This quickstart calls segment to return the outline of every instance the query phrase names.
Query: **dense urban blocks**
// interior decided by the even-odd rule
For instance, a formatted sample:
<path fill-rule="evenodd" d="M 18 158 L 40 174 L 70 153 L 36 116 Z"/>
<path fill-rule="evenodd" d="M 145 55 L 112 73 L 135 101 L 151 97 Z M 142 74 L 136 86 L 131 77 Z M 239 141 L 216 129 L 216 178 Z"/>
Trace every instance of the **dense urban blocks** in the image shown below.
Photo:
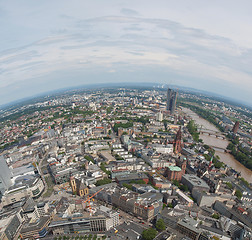
<path fill-rule="evenodd" d="M 222 162 L 222 156 L 226 155 L 210 144 L 203 143 L 203 137 L 212 138 L 216 141 L 228 141 L 223 139 L 225 133 L 205 134 L 206 130 L 196 120 L 192 121 L 193 112 L 185 107 L 190 107 L 226 132 L 231 142 L 228 147 L 231 154 L 237 154 L 241 162 L 249 162 L 251 156 L 249 129 L 250 120 L 247 113 L 226 103 L 181 91 L 180 94 L 170 89 L 112 88 L 110 89 L 93 89 L 42 98 L 20 108 L 12 108 L 0 113 L 6 122 L 0 123 L 0 146 L 5 149 L 0 158 L 0 189 L 1 193 L 0 216 L 0 239 L 10 240 L 19 238 L 28 239 L 48 238 L 53 239 L 82 239 L 83 235 L 88 239 L 108 238 L 112 240 L 125 239 L 167 239 L 175 237 L 179 238 L 204 239 L 220 238 L 224 236 L 228 239 L 251 239 L 251 211 L 252 197 L 250 177 L 245 175 L 247 181 L 240 177 L 239 169 L 233 169 Z M 232 131 L 237 119 L 240 123 L 237 132 Z"/>

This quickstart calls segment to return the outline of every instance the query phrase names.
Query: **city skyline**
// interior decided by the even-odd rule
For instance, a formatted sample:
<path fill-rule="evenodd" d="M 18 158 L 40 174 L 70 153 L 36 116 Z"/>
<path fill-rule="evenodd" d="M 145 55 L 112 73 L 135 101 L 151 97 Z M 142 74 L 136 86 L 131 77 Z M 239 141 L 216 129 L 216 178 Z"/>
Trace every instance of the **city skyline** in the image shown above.
<path fill-rule="evenodd" d="M 211 239 L 220 235 L 230 239 L 251 239 L 252 178 L 251 125 L 251 111 L 226 102 L 186 91 L 179 91 L 179 98 L 175 109 L 177 92 L 169 85 L 168 89 L 163 86 L 154 88 L 148 87 L 128 87 L 92 88 L 79 91 L 69 91 L 46 96 L 21 103 L 1 111 L 0 130 L 0 238 L 9 240 L 42 238 L 58 240 L 67 239 L 113 240 L 124 239 L 137 239 L 150 240 L 168 238 L 176 238 Z M 227 224 L 226 228 L 219 229 Z"/>
<path fill-rule="evenodd" d="M 188 87 L 211 92 L 251 105 L 251 87 L 252 77 L 250 68 L 252 56 L 251 51 L 252 36 L 251 25 L 252 19 L 248 10 L 251 6 L 251 2 L 243 1 L 239 5 L 233 1 L 203 3 L 195 0 L 189 4 L 185 1 L 161 1 L 157 4 L 151 2 L 117 1 L 110 1 L 105 4 L 101 2 L 88 2 L 75 1 L 71 3 L 64 1 L 57 1 L 53 3 L 46 1 L 35 3 L 31 1 L 0 2 L 0 13 L 2 34 L 0 52 L 1 73 L 0 78 L 0 99 L 1 105 L 20 99 L 63 88 L 75 87 L 92 83 L 96 84 L 126 82 L 155 82 L 159 84 L 176 85 Z"/>

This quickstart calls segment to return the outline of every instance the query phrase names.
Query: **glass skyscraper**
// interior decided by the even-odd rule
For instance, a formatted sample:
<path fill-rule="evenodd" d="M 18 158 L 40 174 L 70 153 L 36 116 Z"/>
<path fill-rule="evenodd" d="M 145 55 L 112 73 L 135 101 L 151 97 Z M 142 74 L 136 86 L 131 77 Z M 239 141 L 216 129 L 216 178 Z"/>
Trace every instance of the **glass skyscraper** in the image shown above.
<path fill-rule="evenodd" d="M 168 112 L 169 110 L 171 114 L 175 114 L 174 113 L 176 107 L 176 104 L 178 92 L 176 92 L 173 90 L 169 88 L 168 87 L 167 94 L 167 106 L 166 108 Z"/>

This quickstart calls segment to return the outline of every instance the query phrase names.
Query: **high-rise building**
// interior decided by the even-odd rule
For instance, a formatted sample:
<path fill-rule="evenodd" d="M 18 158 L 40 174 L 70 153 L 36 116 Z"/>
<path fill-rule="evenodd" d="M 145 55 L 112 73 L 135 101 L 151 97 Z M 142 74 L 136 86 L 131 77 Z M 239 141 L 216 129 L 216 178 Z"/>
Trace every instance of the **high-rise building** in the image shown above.
<path fill-rule="evenodd" d="M 156 120 L 161 122 L 162 120 L 163 122 L 163 113 L 162 112 L 158 112 L 156 116 Z"/>
<path fill-rule="evenodd" d="M 6 190 L 12 185 L 11 176 L 11 172 L 6 162 L 6 161 L 3 156 L 0 156 L 0 199 L 1 197 L 5 191 Z"/>
<path fill-rule="evenodd" d="M 173 114 L 175 110 L 176 106 L 176 104 L 178 92 L 176 92 L 173 90 L 169 88 L 168 87 L 167 94 L 167 104 L 166 108 L 168 112 L 169 110 L 171 114 Z"/>

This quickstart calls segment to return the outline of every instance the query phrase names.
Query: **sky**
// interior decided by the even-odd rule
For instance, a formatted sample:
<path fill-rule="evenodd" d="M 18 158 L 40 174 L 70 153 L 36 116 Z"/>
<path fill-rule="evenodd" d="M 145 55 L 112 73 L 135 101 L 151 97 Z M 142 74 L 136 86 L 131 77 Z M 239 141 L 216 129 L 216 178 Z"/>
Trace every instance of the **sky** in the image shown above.
<path fill-rule="evenodd" d="M 252 0 L 246 0 L 178 0 L 89 0 L 42 0 L 38 1 L 30 0 L 0 0 L 0 105 L 19 99 L 36 95 L 49 91 L 88 84 L 131 82 L 153 82 L 158 84 L 177 85 L 212 92 L 247 104 L 252 106 Z"/>

